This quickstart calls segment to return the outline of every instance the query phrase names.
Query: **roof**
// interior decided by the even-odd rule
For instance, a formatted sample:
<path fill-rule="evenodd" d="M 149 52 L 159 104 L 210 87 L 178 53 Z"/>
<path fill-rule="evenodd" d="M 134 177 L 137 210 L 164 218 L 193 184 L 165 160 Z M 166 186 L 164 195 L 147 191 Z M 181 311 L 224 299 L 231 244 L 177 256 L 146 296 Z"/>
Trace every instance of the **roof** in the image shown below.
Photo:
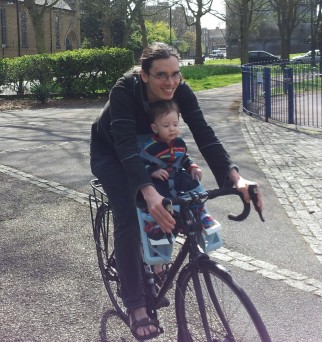
<path fill-rule="evenodd" d="M 70 6 L 63 0 L 59 0 L 54 6 L 56 8 L 67 10 L 72 10 Z M 43 5 L 47 3 L 47 5 L 50 5 L 56 1 L 57 0 L 35 0 L 35 3 L 38 5 Z"/>

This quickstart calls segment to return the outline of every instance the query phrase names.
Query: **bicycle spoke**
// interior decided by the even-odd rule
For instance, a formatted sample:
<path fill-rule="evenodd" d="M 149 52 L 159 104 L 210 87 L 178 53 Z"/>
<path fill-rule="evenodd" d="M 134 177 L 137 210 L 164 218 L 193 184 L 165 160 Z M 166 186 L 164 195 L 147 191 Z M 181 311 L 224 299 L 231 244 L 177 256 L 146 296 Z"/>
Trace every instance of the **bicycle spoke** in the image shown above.
<path fill-rule="evenodd" d="M 214 342 L 270 342 L 270 339 L 259 315 L 250 300 L 244 292 L 232 279 L 227 273 L 219 270 L 214 262 L 208 261 L 202 263 L 198 274 L 199 284 L 201 289 L 204 305 L 204 310 L 201 310 L 197 299 L 195 283 L 192 278 L 191 268 L 183 271 L 179 278 L 176 294 L 177 310 L 177 318 L 180 323 L 180 328 L 184 337 L 189 336 L 193 342 Z M 203 314 L 206 314 L 208 325 L 204 325 Z"/>
<path fill-rule="evenodd" d="M 116 268 L 116 265 L 114 253 L 113 219 L 113 216 L 110 211 L 109 207 L 104 205 L 99 208 L 96 217 L 94 236 L 95 240 L 99 266 L 105 287 L 114 307 L 122 319 L 126 320 L 126 309 L 123 304 L 120 291 L 120 282 Z"/>

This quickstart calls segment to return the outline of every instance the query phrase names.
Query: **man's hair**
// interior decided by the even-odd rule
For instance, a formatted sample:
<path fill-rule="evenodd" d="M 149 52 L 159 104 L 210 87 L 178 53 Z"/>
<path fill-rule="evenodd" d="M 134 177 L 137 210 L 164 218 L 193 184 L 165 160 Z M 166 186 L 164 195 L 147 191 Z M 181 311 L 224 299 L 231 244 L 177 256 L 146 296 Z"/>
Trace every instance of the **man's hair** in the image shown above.
<path fill-rule="evenodd" d="M 179 61 L 180 57 L 178 51 L 173 47 L 164 43 L 157 42 L 152 44 L 143 50 L 141 57 L 141 67 L 144 72 L 148 74 L 154 60 L 171 58 L 169 57 L 173 56 L 176 57 Z"/>
<path fill-rule="evenodd" d="M 178 118 L 179 118 L 179 114 L 180 112 L 178 104 L 173 100 L 164 100 L 151 104 L 150 107 L 149 118 L 150 124 L 154 123 L 157 118 L 168 114 L 173 111 L 174 111 L 178 114 Z"/>

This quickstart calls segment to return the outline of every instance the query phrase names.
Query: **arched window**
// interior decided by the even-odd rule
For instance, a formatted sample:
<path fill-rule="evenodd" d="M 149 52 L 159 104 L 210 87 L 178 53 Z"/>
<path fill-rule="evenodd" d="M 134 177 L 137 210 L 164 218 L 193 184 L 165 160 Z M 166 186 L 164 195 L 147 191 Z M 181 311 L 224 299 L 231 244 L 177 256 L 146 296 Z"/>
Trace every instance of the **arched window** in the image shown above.
<path fill-rule="evenodd" d="M 60 20 L 59 16 L 56 16 L 55 21 L 55 28 L 56 44 L 56 48 L 60 49 L 61 48 L 60 39 Z"/>
<path fill-rule="evenodd" d="M 6 16 L 6 9 L 2 7 L 1 8 L 0 18 L 1 20 L 1 40 L 2 48 L 4 48 L 7 44 L 7 33 Z"/>
<path fill-rule="evenodd" d="M 69 37 L 66 37 L 66 50 L 72 50 L 72 43 Z"/>
<path fill-rule="evenodd" d="M 22 12 L 21 15 L 21 39 L 23 49 L 28 47 L 27 34 L 27 17 L 26 12 Z"/>

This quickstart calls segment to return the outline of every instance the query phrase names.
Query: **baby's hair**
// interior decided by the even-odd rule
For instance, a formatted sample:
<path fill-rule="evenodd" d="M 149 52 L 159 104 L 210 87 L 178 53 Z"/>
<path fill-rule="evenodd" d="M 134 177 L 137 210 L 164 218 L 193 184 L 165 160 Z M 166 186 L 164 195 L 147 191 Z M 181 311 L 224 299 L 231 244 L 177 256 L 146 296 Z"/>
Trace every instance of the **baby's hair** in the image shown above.
<path fill-rule="evenodd" d="M 151 103 L 149 115 L 149 120 L 151 124 L 154 123 L 157 118 L 168 114 L 173 111 L 177 112 L 179 118 L 180 111 L 179 108 L 178 104 L 173 100 L 163 100 L 152 104 Z"/>

